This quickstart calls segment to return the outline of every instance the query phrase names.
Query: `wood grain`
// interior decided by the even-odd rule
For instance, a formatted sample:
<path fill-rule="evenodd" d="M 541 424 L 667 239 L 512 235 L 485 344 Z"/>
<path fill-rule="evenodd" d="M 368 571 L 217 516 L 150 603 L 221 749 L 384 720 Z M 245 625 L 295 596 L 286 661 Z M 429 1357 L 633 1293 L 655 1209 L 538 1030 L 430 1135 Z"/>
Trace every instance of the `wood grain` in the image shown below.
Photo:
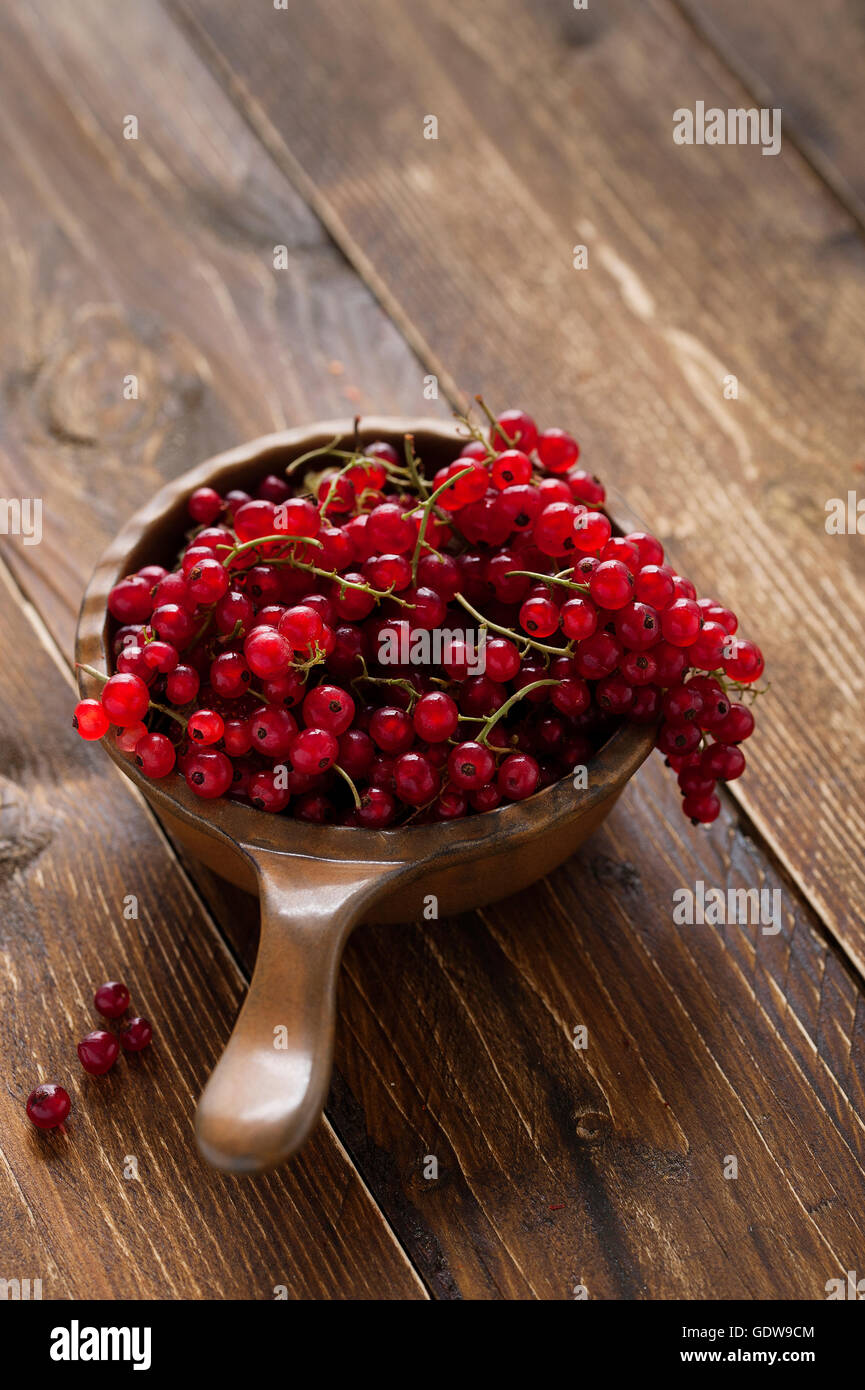
<path fill-rule="evenodd" d="M 612 5 L 583 25 L 583 14 L 552 3 L 400 5 L 393 0 L 336 0 L 322 8 L 297 4 L 247 25 L 226 0 L 177 0 L 252 123 L 360 267 L 374 263 L 378 293 L 446 378 L 575 428 L 588 462 L 626 496 L 699 586 L 735 607 L 765 651 L 773 691 L 736 795 L 861 972 L 865 964 L 863 832 L 865 733 L 861 720 L 865 557 L 858 537 L 826 535 L 824 503 L 863 486 L 861 358 L 865 347 L 865 249 L 851 219 L 793 149 L 766 159 L 756 147 L 675 146 L 672 113 L 683 104 L 748 105 L 747 95 L 667 0 L 639 6 Z M 588 270 L 574 270 L 571 251 L 577 243 L 588 246 Z M 422 138 L 427 113 L 438 117 L 439 139 Z M 722 396 L 727 374 L 739 379 L 739 400 Z M 321 136 L 321 111 L 327 110 L 329 139 Z M 423 53 L 422 69 L 405 55 Z M 378 99 L 387 87 L 386 120 Z"/>
<path fill-rule="evenodd" d="M 0 565 L 0 649 L 17 657 L 0 668 L 0 747 L 2 751 L 0 865 L 4 1085 L 0 1091 L 0 1263 L 5 1278 L 42 1278 L 44 1299 L 273 1298 L 276 1286 L 285 1286 L 288 1298 L 423 1298 L 425 1293 L 333 1132 L 324 1126 L 292 1169 L 239 1184 L 208 1168 L 196 1154 L 191 1123 L 193 1106 L 239 1003 L 244 982 L 144 805 L 104 758 L 95 758 L 70 727 L 71 684 L 38 618 L 28 616 L 5 566 Z M 92 992 L 105 979 L 122 978 L 130 988 L 134 1008 L 152 1020 L 155 1040 L 145 1054 L 120 1058 L 108 1076 L 94 1079 L 82 1071 L 74 1049 L 79 1038 L 102 1023 L 92 1008 Z M 31 1088 L 50 1079 L 65 1085 L 74 1103 L 66 1137 L 32 1130 L 23 1106 Z M 36 691 L 39 695 L 39 720 L 21 720 Z M 130 1158 L 137 1162 L 138 1178 L 128 1177 Z"/>
<path fill-rule="evenodd" d="M 865 221 L 865 179 L 860 152 L 863 117 L 863 73 L 865 69 L 865 32 L 860 5 L 853 0 L 825 0 L 819 7 L 801 3 L 792 8 L 781 0 L 766 0 L 758 6 L 739 0 L 675 0 L 680 8 L 763 106 L 781 107 L 783 130 L 793 140 L 862 225 Z"/>

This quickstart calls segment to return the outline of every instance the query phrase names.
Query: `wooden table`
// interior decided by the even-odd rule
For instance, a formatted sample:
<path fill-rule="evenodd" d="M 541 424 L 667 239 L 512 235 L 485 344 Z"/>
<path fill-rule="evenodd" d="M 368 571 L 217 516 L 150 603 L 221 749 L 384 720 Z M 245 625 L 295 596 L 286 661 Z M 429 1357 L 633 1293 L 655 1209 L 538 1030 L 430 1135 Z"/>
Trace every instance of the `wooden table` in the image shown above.
<path fill-rule="evenodd" d="M 595 1299 L 823 1298 L 826 1280 L 865 1266 L 863 914 L 865 540 L 825 531 L 825 501 L 865 489 L 862 374 L 865 357 L 865 186 L 861 158 L 863 32 L 853 0 L 818 6 L 774 0 L 609 0 L 579 12 L 565 0 L 321 0 L 250 0 L 78 0 L 75 6 L 28 0 L 0 16 L 2 496 L 44 499 L 42 544 L 3 537 L 0 690 L 0 941 L 3 951 L 0 1277 L 42 1278 L 44 1297 L 258 1298 L 411 1299 L 572 1299 L 579 1284 Z M 443 414 L 474 390 L 574 429 L 589 460 L 700 586 L 745 613 L 772 677 L 748 771 L 707 833 L 689 828 L 660 758 L 643 769 L 604 828 L 574 860 L 529 893 L 463 919 L 357 932 L 343 968 L 336 1072 L 327 1118 L 299 1161 L 259 1180 L 233 1181 L 205 1168 L 192 1143 L 193 1101 L 229 1032 L 255 951 L 256 906 L 180 856 L 130 786 L 70 729 L 70 656 L 77 604 L 93 561 L 120 524 L 160 483 L 221 448 L 291 423 L 354 412 Z M 73 1046 L 92 1023 L 93 985 L 120 974 L 158 1030 L 152 1054 L 98 1082 L 80 1073 Z M 674 144 L 673 110 L 695 104 L 783 108 L 783 151 Z M 674 926 L 672 893 L 695 884 L 781 890 L 783 928 Z M 68 1083 L 76 1110 L 66 1141 L 32 1133 L 22 1111 L 31 1086 L 48 1077 Z M 575 1026 L 588 1027 L 589 1049 L 573 1048 Z"/>

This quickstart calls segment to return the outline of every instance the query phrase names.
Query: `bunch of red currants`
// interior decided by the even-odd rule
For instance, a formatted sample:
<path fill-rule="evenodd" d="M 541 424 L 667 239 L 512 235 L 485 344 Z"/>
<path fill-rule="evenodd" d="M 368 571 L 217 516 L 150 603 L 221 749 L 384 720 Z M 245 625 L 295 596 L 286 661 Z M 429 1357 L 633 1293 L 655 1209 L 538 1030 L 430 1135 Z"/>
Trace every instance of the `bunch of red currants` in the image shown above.
<path fill-rule="evenodd" d="M 737 617 L 666 564 L 662 544 L 650 534 L 613 535 L 601 482 L 578 465 L 579 444 L 561 428 L 539 431 L 528 414 L 510 409 L 481 428 L 464 416 L 465 446 L 429 477 L 409 435 L 402 446 L 336 440 L 262 479 L 254 493 L 198 488 L 189 498 L 190 531 L 171 571 L 156 563 L 122 579 L 110 592 L 115 668 L 97 698 L 77 704 L 74 724 L 87 740 L 112 735 L 147 777 L 161 778 L 177 770 L 201 798 L 225 797 L 311 822 L 377 828 L 453 820 L 528 797 L 586 764 L 622 720 L 658 727 L 657 744 L 678 776 L 686 816 L 708 824 L 720 813 L 716 784 L 740 777 L 746 762 L 740 746 L 755 728 L 748 702 L 764 669 L 759 647 L 736 636 Z"/>

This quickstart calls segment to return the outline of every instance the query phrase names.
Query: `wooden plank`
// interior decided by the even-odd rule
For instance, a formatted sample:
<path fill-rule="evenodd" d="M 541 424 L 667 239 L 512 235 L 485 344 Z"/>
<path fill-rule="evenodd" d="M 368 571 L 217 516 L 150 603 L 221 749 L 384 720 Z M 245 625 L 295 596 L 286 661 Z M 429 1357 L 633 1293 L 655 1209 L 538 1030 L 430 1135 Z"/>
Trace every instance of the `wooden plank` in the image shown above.
<path fill-rule="evenodd" d="M 852 0 L 827 0 L 819 6 L 799 5 L 793 14 L 783 0 L 767 0 L 756 6 L 745 0 L 675 0 L 694 25 L 749 88 L 761 105 L 782 108 L 784 134 L 792 138 L 862 225 L 865 221 L 865 179 L 860 152 L 863 117 L 863 73 L 865 69 L 865 31 L 862 24 L 861 7 Z"/>
<path fill-rule="evenodd" d="M 210 58 L 267 142 L 359 265 L 374 263 L 378 292 L 445 377 L 576 429 L 590 464 L 614 484 L 699 585 L 737 609 L 765 651 L 772 690 L 758 736 L 749 748 L 751 771 L 734 792 L 861 972 L 865 966 L 865 861 L 865 733 L 859 713 L 864 664 L 865 558 L 857 537 L 826 534 L 825 502 L 861 485 L 865 250 L 849 218 L 792 149 L 766 159 L 757 148 L 675 145 L 672 113 L 683 104 L 748 105 L 746 95 L 666 0 L 614 8 L 582 29 L 582 13 L 495 0 L 472 8 L 453 0 L 431 7 L 335 0 L 324 8 L 297 4 L 250 25 L 225 1 L 178 0 Z M 588 246 L 588 270 L 573 269 L 573 245 Z M 426 114 L 438 116 L 438 140 L 422 138 Z M 728 374 L 738 378 L 739 398 L 723 398 Z M 334 137 L 321 139 L 321 112 L 326 109 Z"/>
<path fill-rule="evenodd" d="M 363 929 L 351 943 L 342 988 L 337 1074 L 328 1114 L 370 1188 L 437 1297 L 566 1297 L 583 1276 L 593 1296 L 676 1297 L 712 1283 L 714 1296 L 799 1290 L 814 1297 L 862 1244 L 855 1211 L 862 1175 L 850 1152 L 861 1146 L 861 1008 L 855 985 L 792 895 L 780 951 L 751 951 L 747 937 L 704 949 L 670 924 L 671 888 L 698 874 L 710 882 L 748 884 L 772 872 L 728 814 L 711 836 L 695 838 L 672 817 L 675 794 L 658 768 L 646 769 L 603 835 L 550 882 L 561 908 L 542 890 L 463 922 L 404 929 Z M 164 245 L 140 281 L 134 256 L 104 233 L 105 216 L 84 224 L 98 251 L 99 275 L 80 255 L 83 233 L 66 240 L 47 297 L 59 332 L 70 317 L 70 279 L 82 296 L 110 283 L 137 345 L 143 320 L 129 314 L 143 282 L 165 327 L 181 313 L 202 380 L 216 383 L 189 404 L 188 447 L 146 429 L 121 468 L 117 446 L 70 444 L 34 458 L 56 514 L 75 503 L 70 476 L 111 478 L 92 524 L 109 532 L 157 478 L 254 429 L 249 413 L 263 409 L 255 366 L 244 346 L 265 319 L 266 280 L 242 277 L 257 244 L 235 233 L 229 252 L 209 231 L 210 206 L 234 207 L 214 176 L 206 198 L 189 196 L 172 173 L 192 130 L 207 130 L 212 169 L 230 170 L 235 149 L 258 168 L 269 199 L 287 197 L 277 175 L 185 52 L 165 39 L 157 52 L 142 5 L 127 10 L 121 29 L 97 22 L 103 6 L 83 10 L 88 32 L 46 10 L 41 25 L 16 40 L 9 62 L 54 93 L 57 115 L 78 112 L 80 129 L 63 153 L 87 180 L 88 198 L 115 219 L 135 197 Z M 322 318 L 351 381 L 386 375 L 381 404 L 411 409 L 421 369 L 389 329 L 355 279 L 339 279 L 331 301 L 329 264 L 322 274 Z M 158 181 L 148 156 L 120 181 L 116 162 L 106 162 L 111 87 L 122 59 L 122 89 L 163 128 Z M 186 266 L 203 246 L 231 279 L 240 327 L 227 348 L 225 321 L 176 302 Z M 17 567 L 61 632 L 89 564 L 86 501 L 77 503 L 66 597 L 40 585 L 32 550 L 15 549 Z M 201 875 L 198 880 L 248 958 L 255 936 L 248 901 Z M 329 388 L 321 354 L 304 397 L 287 373 L 278 384 L 308 415 L 325 413 L 317 393 Z M 44 218 L 45 194 L 29 172 L 21 199 L 28 236 Z M 270 333 L 293 336 L 309 319 L 300 290 Z M 7 438 L 20 457 L 31 397 L 22 386 Z M 104 399 L 84 393 L 90 424 L 100 441 L 111 418 Z M 185 125 L 172 133 L 178 53 L 184 52 Z M 739 1153 L 748 1183 L 722 1181 L 716 1154 Z M 570 1048 L 570 1030 L 587 1021 L 592 1041 L 586 1058 Z M 787 1096 L 797 1125 L 777 1124 L 770 1092 Z M 443 1176 L 431 1183 L 422 1177 L 424 1154 L 438 1156 Z M 301 243 L 290 256 L 300 284 L 308 263 Z M 347 297 L 359 316 L 352 332 L 340 307 Z M 800 1137 L 823 1135 L 816 1159 Z M 655 1030 L 669 1015 L 670 1046 Z M 718 999 L 727 1002 L 726 1029 L 718 1022 Z M 64 120 L 54 119 L 53 139 L 63 139 Z M 197 188 L 194 162 L 184 178 Z M 737 850 L 730 869 L 725 845 Z"/>
<path fill-rule="evenodd" d="M 31 35 L 7 23 L 0 48 L 4 98 L 4 180 L 0 209 L 7 255 L 0 270 L 6 326 L 1 347 L 4 396 L 1 492 L 44 499 L 44 539 L 37 547 L 9 538 L 4 553 L 68 653 L 82 586 L 96 556 L 127 514 L 165 478 L 238 438 L 308 415 L 303 383 L 314 379 L 322 414 L 370 407 L 374 380 L 364 369 L 369 342 L 387 362 L 394 391 L 419 394 L 419 369 L 387 321 L 248 133 L 158 8 L 135 8 L 121 35 L 91 9 L 89 31 L 70 24 L 66 39 L 89 48 L 90 68 L 63 47 L 53 14 L 19 16 Z M 243 982 L 142 810 L 118 812 L 102 797 L 90 826 L 92 893 L 109 894 L 111 865 L 124 862 L 123 834 L 131 835 L 143 875 L 147 854 L 164 893 L 149 914 L 144 946 L 159 953 L 159 970 L 131 955 L 144 994 L 189 993 L 189 1019 L 208 1019 L 206 1042 L 181 1031 L 181 1049 L 191 1048 L 186 1085 L 175 1089 L 170 1127 L 156 1154 L 167 1185 L 203 1198 L 164 1257 L 172 1277 L 161 1294 L 155 1268 L 141 1286 L 153 1296 L 266 1296 L 278 1281 L 307 1297 L 417 1296 L 420 1289 L 331 1131 L 323 1130 L 301 1165 L 241 1198 L 240 1190 L 201 1170 L 189 1129 L 195 1095 L 229 1032 Z M 136 1253 L 162 1238 L 172 1210 L 169 1196 L 139 1204 Z M 73 1224 L 56 1228 L 65 1268 L 51 1289 L 91 1294 L 96 1285 L 71 1283 L 73 1257 L 88 1235 Z M 104 771 L 103 760 L 68 734 L 69 690 L 46 712 L 91 778 Z M 19 1175 L 27 1137 L 15 1133 L 14 1174 L 37 1212 L 44 1168 Z M 16 1048 L 29 1043 L 43 975 L 28 1008 L 23 992 L 28 976 L 21 964 Z M 150 136 L 144 148 L 119 136 L 127 103 Z M 263 269 L 278 242 L 292 245 L 291 265 L 284 280 Z M 3 1253 L 30 1260 L 25 1209 Z M 123 1184 L 93 1210 L 119 1222 L 128 1201 Z M 141 379 L 140 401 L 122 400 L 123 377 L 132 371 Z M 190 119 L 182 121 L 167 93 L 188 88 Z M 136 1122 L 136 1133 L 152 1145 L 150 1108 Z M 149 91 L 137 81 L 143 69 L 169 85 Z M 222 1258 L 207 1255 L 210 1228 L 223 1243 Z M 137 1271 L 130 1267 L 117 1290 L 134 1290 Z M 175 985 L 172 939 L 184 945 Z M 111 33 L 124 58 L 121 72 L 112 56 Z M 375 1253 L 369 1270 L 362 1252 L 368 1238 Z M 275 1229 L 262 1245 L 259 1223 Z M 196 78 L 203 88 L 196 104 L 191 94 Z M 65 917 L 52 897 L 45 910 Z"/>
<path fill-rule="evenodd" d="M 0 649 L 16 656 L 0 667 L 0 865 L 2 981 L 0 1016 L 5 1083 L 0 1092 L 0 1263 L 6 1278 L 41 1278 L 44 1299 L 273 1298 L 276 1286 L 285 1285 L 290 1298 L 423 1298 L 424 1291 L 345 1152 L 327 1126 L 320 1129 L 296 1166 L 241 1184 L 207 1167 L 196 1154 L 191 1123 L 193 1107 L 239 1004 L 244 982 L 142 802 L 104 758 L 95 758 L 69 726 L 71 683 L 39 619 L 27 613 L 4 565 L 0 565 Z M 154 1024 L 153 1046 L 134 1060 L 122 1056 L 107 1077 L 91 1078 L 82 1071 L 74 1049 L 79 1038 L 101 1023 L 92 1006 L 92 990 L 105 979 L 120 977 L 130 986 L 134 1006 Z M 47 1079 L 61 1082 L 73 1098 L 67 1135 L 40 1135 L 27 1122 L 23 1107 L 30 1089 Z M 38 718 L 25 717 L 38 691 Z"/>
<path fill-rule="evenodd" d="M 42 3 L 0 15 L 0 78 L 7 117 L 0 132 L 0 231 L 6 251 L 0 266 L 0 299 L 6 314 L 0 360 L 7 401 L 0 423 L 4 495 L 44 497 L 44 542 L 11 552 L 10 563 L 67 652 L 71 647 L 82 581 L 121 521 L 167 479 L 234 442 L 302 421 L 361 412 L 450 413 L 440 402 L 424 400 L 422 367 L 157 4 L 142 0 L 127 9 L 121 24 L 105 0 L 88 0 L 73 13 Z M 138 140 L 122 138 L 127 113 L 138 118 Z M 124 380 L 137 376 L 139 399 L 124 399 Z M 288 249 L 286 269 L 273 269 L 276 246 Z"/>

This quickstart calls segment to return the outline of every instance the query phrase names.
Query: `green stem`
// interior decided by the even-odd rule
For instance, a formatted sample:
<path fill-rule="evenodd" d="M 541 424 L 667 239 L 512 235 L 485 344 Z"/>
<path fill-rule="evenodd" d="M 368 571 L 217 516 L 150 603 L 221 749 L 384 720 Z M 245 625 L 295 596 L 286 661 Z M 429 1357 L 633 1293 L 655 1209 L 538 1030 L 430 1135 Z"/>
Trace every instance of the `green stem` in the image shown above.
<path fill-rule="evenodd" d="M 289 536 L 282 534 L 273 534 L 241 543 L 234 547 L 221 562 L 226 567 L 236 556 L 249 550 L 270 543 L 281 543 L 285 545 L 294 544 L 307 544 L 319 549 L 323 548 L 322 542 L 313 537 Z"/>
<path fill-rule="evenodd" d="M 483 626 L 491 629 L 517 643 L 521 643 L 537 650 L 557 656 L 568 655 L 572 649 L 570 643 L 563 647 L 556 647 L 538 642 L 522 634 L 518 634 L 511 630 L 497 624 L 485 617 L 475 609 L 461 593 L 457 593 L 454 598 L 464 608 Z"/>
<path fill-rule="evenodd" d="M 411 563 L 413 583 L 417 583 L 417 570 L 431 510 L 439 496 L 454 485 L 462 478 L 476 471 L 473 465 L 469 465 L 443 483 L 430 494 L 422 505 L 422 515 Z M 416 507 L 412 509 L 412 514 L 417 511 Z"/>
<path fill-rule="evenodd" d="M 478 733 L 476 742 L 486 745 L 488 736 L 491 730 L 500 719 L 520 700 L 541 687 L 560 684 L 560 680 L 552 679 L 543 679 L 525 686 L 510 697 L 487 721 L 482 730 Z"/>
<path fill-rule="evenodd" d="M 175 711 L 157 702 L 149 700 L 148 708 L 156 710 L 177 721 L 185 730 L 188 722 L 184 717 Z M 85 663 L 76 663 L 76 667 L 103 682 L 107 682 L 111 678 L 106 674 Z"/>
<path fill-rule="evenodd" d="M 350 775 L 338 764 L 334 762 L 333 766 L 334 770 L 340 775 L 350 788 L 354 801 L 356 809 L 361 809 L 362 803 L 357 789 Z"/>
<path fill-rule="evenodd" d="M 429 496 L 429 486 L 426 481 L 421 475 L 418 468 L 417 457 L 414 450 L 414 435 L 406 434 L 404 438 L 404 445 L 407 468 L 412 482 L 418 495 L 422 497 Z"/>
<path fill-rule="evenodd" d="M 356 589 L 381 599 L 389 598 L 399 605 L 413 609 L 417 606 L 401 598 L 391 590 L 378 590 L 367 584 L 348 580 L 335 571 L 327 571 L 319 567 L 303 562 L 292 559 L 290 563 L 293 567 L 337 582 L 340 586 L 341 592 L 346 588 Z"/>
<path fill-rule="evenodd" d="M 564 579 L 558 575 L 547 575 L 537 572 L 518 570 L 509 570 L 508 575 L 520 575 L 532 578 L 550 584 L 556 584 L 586 594 L 590 593 L 589 586 Z"/>
<path fill-rule="evenodd" d="M 505 441 L 508 448 L 514 448 L 514 443 L 503 428 L 499 425 L 495 418 L 483 399 L 480 395 L 476 395 L 475 400 L 481 408 L 489 421 L 491 428 L 491 440 L 497 434 L 501 436 Z"/>

